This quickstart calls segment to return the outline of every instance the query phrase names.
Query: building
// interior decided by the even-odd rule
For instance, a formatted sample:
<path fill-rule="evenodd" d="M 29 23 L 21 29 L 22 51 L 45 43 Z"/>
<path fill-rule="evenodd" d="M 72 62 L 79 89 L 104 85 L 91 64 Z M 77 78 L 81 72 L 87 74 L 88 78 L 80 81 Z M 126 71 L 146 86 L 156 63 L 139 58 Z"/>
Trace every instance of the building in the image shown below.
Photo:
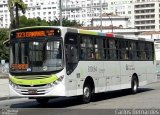
<path fill-rule="evenodd" d="M 159 0 L 61 0 L 62 2 L 61 6 L 62 8 L 62 17 L 71 20 L 75 20 L 81 23 L 85 26 L 92 26 L 92 19 L 95 19 L 101 17 L 101 14 L 106 13 L 111 13 L 122 16 L 127 16 L 128 20 L 127 25 L 132 28 L 137 28 L 140 32 L 149 31 L 159 31 L 160 29 L 159 15 L 160 13 L 159 9 L 160 7 L 159 3 L 160 4 Z M 53 20 L 60 17 L 60 0 L 23 0 L 28 6 L 28 7 L 25 14 L 27 18 L 35 18 L 40 17 L 40 18 L 48 21 Z M 0 28 L 8 28 L 10 24 L 10 18 L 7 3 L 8 0 L 0 0 Z M 113 23 L 114 23 L 115 26 L 116 24 L 115 20 Z M 108 22 L 106 23 L 109 23 L 109 19 Z M 110 23 L 111 24 L 111 20 Z"/>
<path fill-rule="evenodd" d="M 98 17 L 93 18 L 91 22 L 92 22 L 92 26 L 100 26 L 102 22 L 102 26 L 113 26 L 121 28 L 128 28 L 129 26 L 128 27 L 129 23 L 129 17 L 116 15 L 114 14 L 103 13 L 102 16 L 102 18 Z"/>
<path fill-rule="evenodd" d="M 120 16 L 112 14 L 104 13 L 102 14 L 102 18 L 98 17 L 100 18 L 97 17 L 92 19 L 92 26 L 90 27 L 81 27 L 84 29 L 98 31 L 107 32 L 111 33 L 120 34 L 131 37 L 131 36 L 133 37 L 137 37 L 139 34 L 138 30 L 135 28 L 133 28 L 129 27 L 129 18 L 125 16 Z M 101 25 L 102 22 L 102 27 Z"/>
<path fill-rule="evenodd" d="M 40 17 L 40 18 L 48 21 L 50 20 L 54 20 L 54 19 L 59 17 L 59 7 L 58 3 L 59 4 L 58 0 L 44 0 L 46 1 L 42 0 L 23 0 L 27 5 L 28 6 L 25 16 L 29 18 L 33 18 Z"/>
<path fill-rule="evenodd" d="M 128 26 L 133 28 L 134 26 L 134 5 L 133 5 L 135 0 L 108 0 L 108 4 L 109 8 L 108 6 L 108 12 L 116 14 L 122 16 L 127 16 L 129 19 Z"/>
<path fill-rule="evenodd" d="M 0 28 L 5 28 L 9 27 L 10 23 L 10 18 L 7 4 L 7 0 L 0 0 Z"/>
<path fill-rule="evenodd" d="M 130 19 L 131 15 L 131 13 L 132 5 L 131 7 L 132 0 L 114 0 L 110 1 L 106 0 L 63 0 L 62 3 L 62 14 L 64 18 L 68 18 L 70 20 L 76 20 L 79 22 L 84 24 L 84 26 L 91 26 L 91 22 L 92 18 L 99 17 L 100 17 L 101 13 L 106 13 L 104 12 L 111 13 L 111 12 L 123 15 L 128 15 Z M 28 6 L 26 13 L 27 18 L 34 18 L 39 17 L 48 21 L 50 20 L 54 20 L 55 18 L 59 18 L 59 13 L 60 11 L 59 6 L 59 2 L 60 0 L 36 0 L 23 0 Z M 5 27 L 3 28 L 9 27 L 10 21 L 9 13 L 7 5 L 7 0 L 1 0 L 0 3 L 0 28 Z"/>
<path fill-rule="evenodd" d="M 135 19 L 134 17 L 135 26 L 140 32 L 151 31 L 159 31 L 160 29 L 160 9 L 159 11 L 160 7 L 160 1 L 158 0 L 136 0 L 134 4 L 134 15 Z"/>

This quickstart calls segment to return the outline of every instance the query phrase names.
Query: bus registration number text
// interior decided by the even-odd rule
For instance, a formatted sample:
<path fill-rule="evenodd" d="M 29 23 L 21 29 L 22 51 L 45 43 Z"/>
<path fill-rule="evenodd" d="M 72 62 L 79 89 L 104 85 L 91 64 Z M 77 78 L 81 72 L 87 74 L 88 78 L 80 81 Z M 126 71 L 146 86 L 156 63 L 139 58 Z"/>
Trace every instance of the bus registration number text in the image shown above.
<path fill-rule="evenodd" d="M 97 66 L 88 66 L 88 72 L 97 72 Z"/>

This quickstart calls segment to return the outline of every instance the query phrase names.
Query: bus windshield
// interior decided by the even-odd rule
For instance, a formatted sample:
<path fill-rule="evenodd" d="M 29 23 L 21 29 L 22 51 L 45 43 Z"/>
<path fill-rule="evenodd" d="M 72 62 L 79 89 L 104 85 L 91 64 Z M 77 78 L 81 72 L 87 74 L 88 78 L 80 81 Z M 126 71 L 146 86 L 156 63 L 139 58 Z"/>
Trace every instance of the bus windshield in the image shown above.
<path fill-rule="evenodd" d="M 27 73 L 36 72 L 51 72 L 63 69 L 62 52 L 62 44 L 60 40 L 44 40 L 42 41 L 30 41 L 24 42 L 26 41 L 11 42 L 10 57 L 10 72 L 17 73 L 24 73 L 29 72 Z"/>

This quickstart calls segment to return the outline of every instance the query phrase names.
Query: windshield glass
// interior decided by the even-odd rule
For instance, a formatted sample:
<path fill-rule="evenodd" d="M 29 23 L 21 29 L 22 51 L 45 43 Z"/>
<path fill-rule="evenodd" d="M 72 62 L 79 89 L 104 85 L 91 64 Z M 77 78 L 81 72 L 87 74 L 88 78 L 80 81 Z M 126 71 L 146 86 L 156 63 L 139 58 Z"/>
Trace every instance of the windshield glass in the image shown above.
<path fill-rule="evenodd" d="M 53 41 L 40 41 L 14 42 L 11 43 L 10 56 L 10 71 L 13 72 L 48 72 L 55 71 L 63 69 L 62 66 L 62 45 L 61 41 L 51 40 Z"/>

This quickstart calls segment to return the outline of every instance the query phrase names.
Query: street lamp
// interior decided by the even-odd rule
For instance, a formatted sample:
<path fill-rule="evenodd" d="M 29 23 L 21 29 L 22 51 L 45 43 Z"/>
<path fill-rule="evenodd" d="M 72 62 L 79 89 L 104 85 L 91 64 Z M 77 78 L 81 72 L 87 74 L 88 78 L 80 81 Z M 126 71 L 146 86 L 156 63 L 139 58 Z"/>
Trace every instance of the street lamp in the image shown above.
<path fill-rule="evenodd" d="M 111 27 L 112 30 L 112 34 L 113 32 L 113 25 L 111 17 L 110 18 L 111 13 L 107 13 L 107 17 L 108 15 L 110 22 L 111 20 L 111 24 L 112 28 Z"/>
<path fill-rule="evenodd" d="M 100 0 L 100 29 L 102 33 L 102 0 Z M 112 34 L 113 32 L 113 26 L 112 19 L 110 17 L 111 13 L 107 13 L 107 17 L 108 15 L 110 22 L 111 20 L 112 30 Z"/>

